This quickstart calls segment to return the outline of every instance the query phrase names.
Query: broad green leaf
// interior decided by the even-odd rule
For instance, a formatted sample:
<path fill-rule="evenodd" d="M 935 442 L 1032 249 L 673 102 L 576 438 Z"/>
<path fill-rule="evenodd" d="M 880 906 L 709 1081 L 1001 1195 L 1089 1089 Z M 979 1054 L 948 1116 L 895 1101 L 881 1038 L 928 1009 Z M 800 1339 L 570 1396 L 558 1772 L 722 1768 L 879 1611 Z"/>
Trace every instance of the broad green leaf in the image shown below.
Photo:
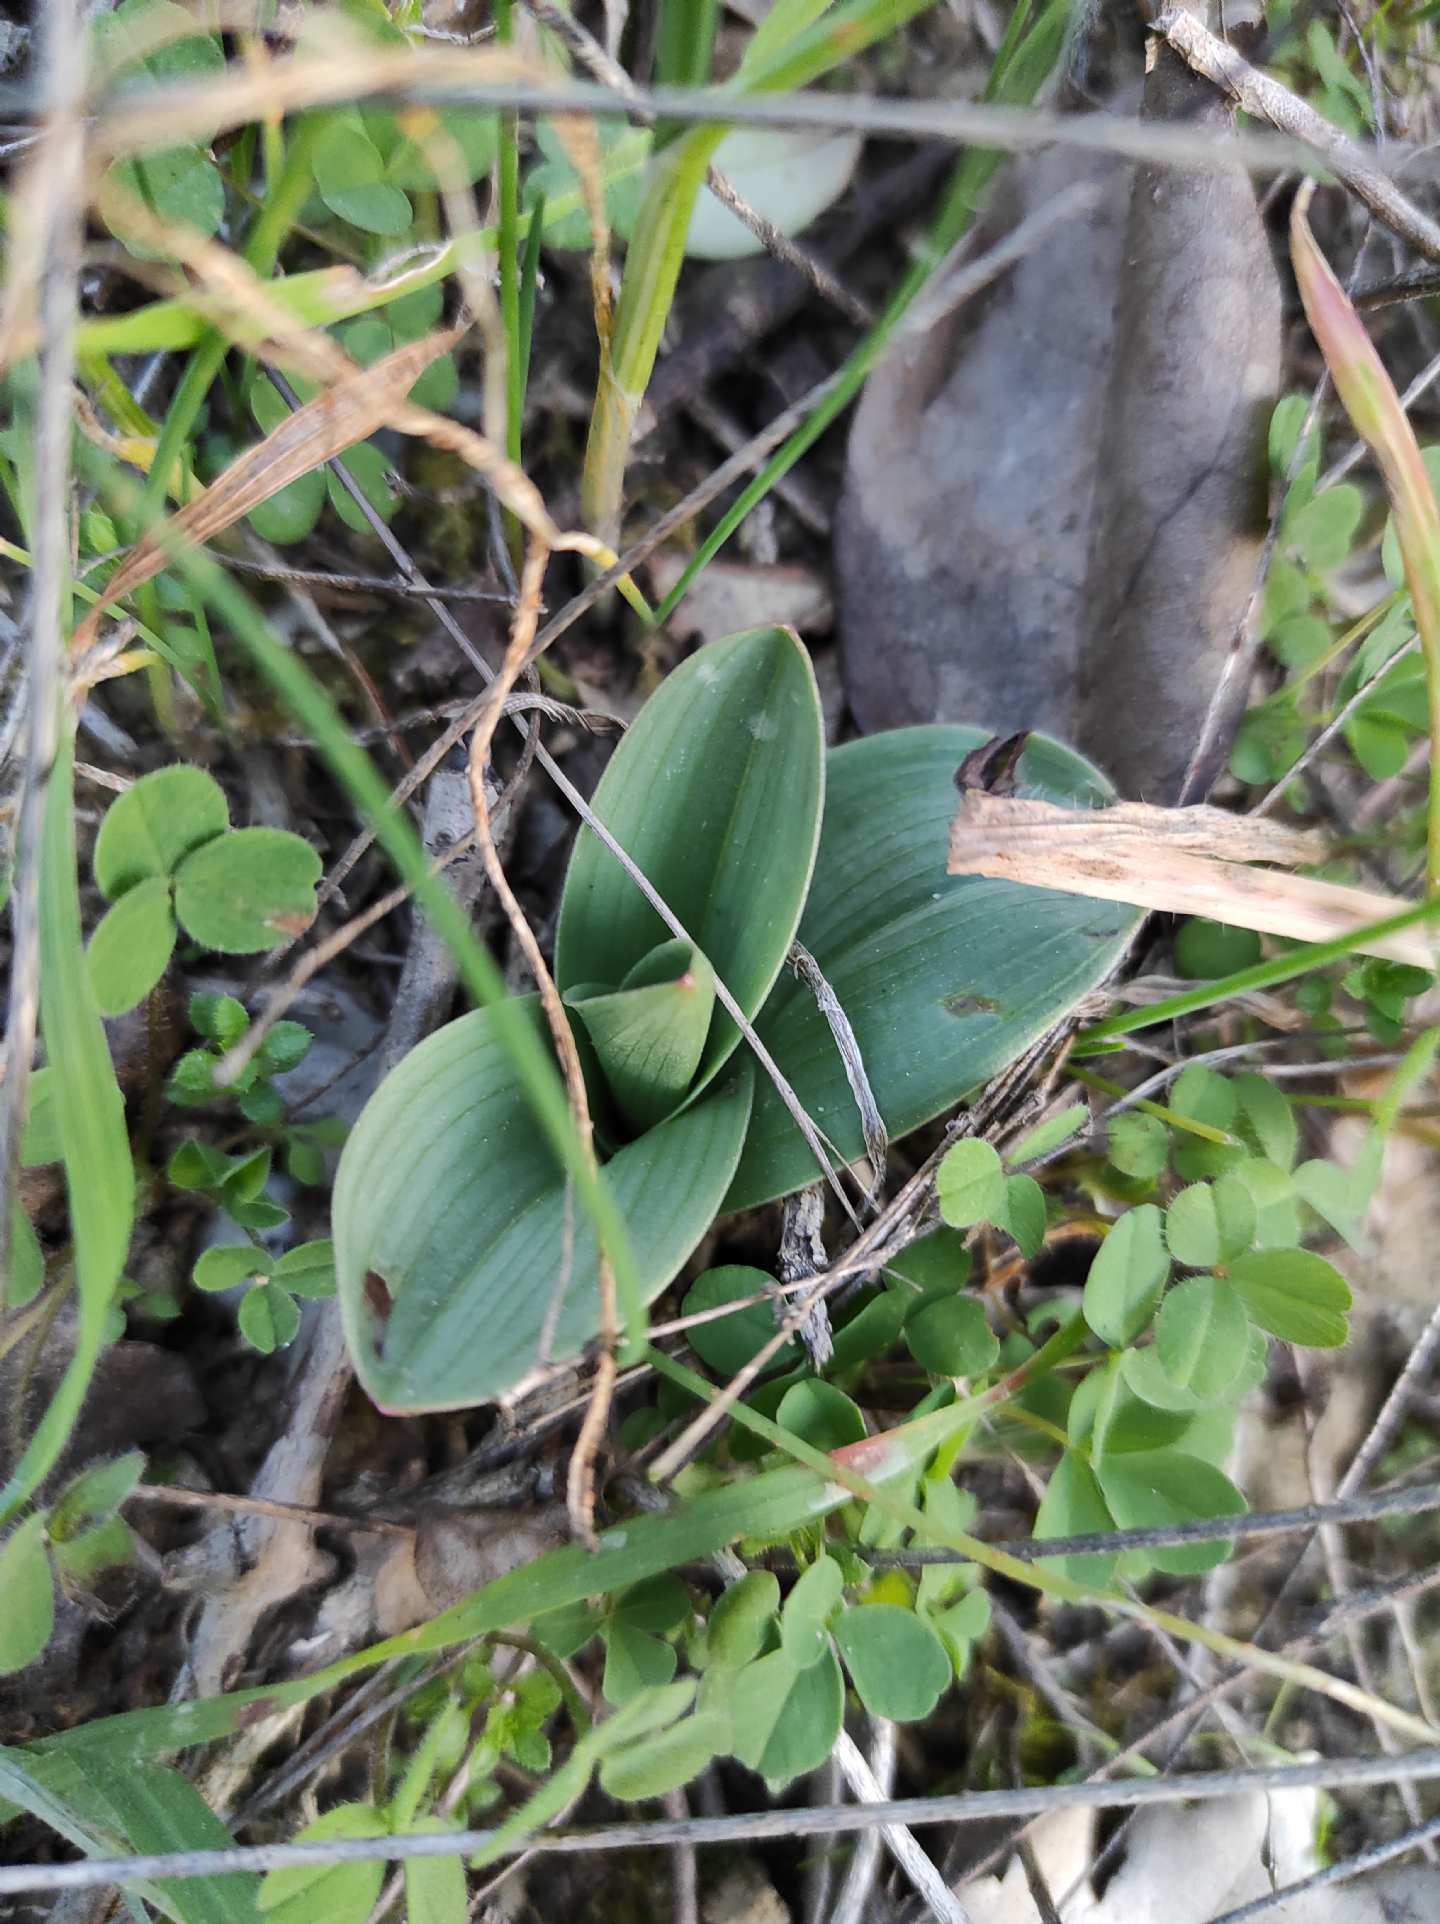
<path fill-rule="evenodd" d="M 179 223 L 209 238 L 220 229 L 225 209 L 224 185 L 217 168 L 196 145 L 181 145 L 117 161 L 107 170 L 106 183 L 112 183 L 166 223 Z M 105 212 L 106 225 L 138 259 L 166 259 L 166 252 L 153 246 L 138 224 L 131 224 L 122 205 L 110 205 Z"/>
<path fill-rule="evenodd" d="M 1228 1133 L 1236 1127 L 1238 1100 L 1233 1083 L 1202 1064 L 1193 1064 L 1182 1072 L 1171 1092 L 1169 1105 L 1176 1113 Z M 1173 1163 L 1178 1174 L 1189 1182 L 1209 1178 L 1228 1172 L 1246 1154 L 1242 1145 L 1225 1145 L 1179 1133 L 1173 1145 Z"/>
<path fill-rule="evenodd" d="M 1370 1166 L 1342 1167 L 1330 1161 L 1317 1159 L 1302 1163 L 1293 1173 L 1294 1188 L 1301 1199 L 1354 1248 L 1364 1246 L 1364 1218 L 1372 1199 L 1379 1172 L 1379 1153 L 1370 1159 Z"/>
<path fill-rule="evenodd" d="M 0 1754 L 0 1794 L 35 1815 L 88 1856 L 113 1858 L 127 1854 L 226 1848 L 233 1842 L 196 1787 L 177 1771 L 129 1759 L 114 1764 L 19 1751 Z M 188 1879 L 145 1881 L 123 1886 L 128 1896 L 145 1901 L 178 1924 L 257 1924 L 255 1896 L 259 1880 L 253 1873 L 239 1872 Z"/>
<path fill-rule="evenodd" d="M 825 1369 L 832 1378 L 840 1378 L 893 1348 L 899 1339 L 905 1318 L 912 1301 L 909 1292 L 899 1288 L 887 1288 L 876 1294 L 833 1332 L 831 1355 Z"/>
<path fill-rule="evenodd" d="M 744 200 L 787 237 L 801 233 L 843 192 L 854 170 L 861 144 L 857 136 L 844 130 L 739 128 L 727 135 L 715 152 L 714 161 Z M 685 242 L 686 255 L 701 260 L 735 260 L 763 252 L 763 242 L 706 187 L 697 197 Z"/>
<path fill-rule="evenodd" d="M 846 1610 L 835 1627 L 835 1639 L 843 1661 L 863 1705 L 873 1715 L 896 1722 L 918 1721 L 929 1715 L 951 1682 L 952 1666 L 946 1647 L 934 1630 L 912 1612 L 893 1604 L 865 1604 Z"/>
<path fill-rule="evenodd" d="M 1137 1398 L 1159 1410 L 1189 1416 L 1197 1415 L 1208 1407 L 1203 1400 L 1171 1380 L 1153 1346 L 1142 1349 L 1128 1349 L 1121 1358 L 1121 1371 L 1127 1386 Z M 1268 1362 L 1268 1342 L 1262 1331 L 1252 1325 L 1249 1329 L 1246 1354 L 1241 1370 L 1222 1401 L 1231 1403 L 1258 1386 L 1264 1379 Z"/>
<path fill-rule="evenodd" d="M 407 1860 L 403 1867 L 406 1924 L 466 1924 L 468 1913 L 468 1895 L 464 1861 L 459 1854 L 440 1857 Z M 439 1817 L 414 1822 L 407 1834 L 440 1832 L 449 1827 Z"/>
<path fill-rule="evenodd" d="M 192 1280 L 197 1288 L 209 1292 L 220 1292 L 268 1278 L 274 1267 L 273 1261 L 263 1249 L 248 1243 L 218 1245 L 204 1251 L 195 1264 Z"/>
<path fill-rule="evenodd" d="M 1255 932 L 1199 918 L 1191 918 L 1184 923 L 1177 934 L 1174 951 L 1176 970 L 1182 977 L 1193 980 L 1217 979 L 1252 965 L 1261 959 L 1261 941 Z M 1321 625 L 1328 644 L 1330 635 Z"/>
<path fill-rule="evenodd" d="M 783 1396 L 776 1412 L 776 1421 L 816 1448 L 829 1451 L 862 1440 L 866 1434 L 864 1415 L 854 1401 L 835 1386 L 820 1379 L 806 1379 L 794 1384 Z"/>
<path fill-rule="evenodd" d="M 380 153 L 368 135 L 358 110 L 348 109 L 328 115 L 325 125 L 312 150 L 311 161 L 317 191 L 332 213 L 367 232 L 388 237 L 405 233 L 414 214 L 406 193 L 384 179 L 385 167 Z"/>
<path fill-rule="evenodd" d="M 843 1598 L 844 1580 L 838 1563 L 831 1557 L 822 1555 L 799 1576 L 783 1606 L 780 1619 L 780 1645 L 786 1659 L 799 1672 L 819 1662 L 829 1648 L 828 1626 Z"/>
<path fill-rule="evenodd" d="M 695 1352 L 708 1366 L 722 1376 L 733 1376 L 776 1334 L 775 1304 L 766 1301 L 752 1304 L 729 1315 L 688 1329 L 686 1336 Z M 682 1312 L 686 1317 L 717 1308 L 727 1302 L 743 1300 L 774 1286 L 774 1279 L 764 1271 L 733 1264 L 704 1271 L 691 1286 L 684 1299 Z M 798 1347 L 792 1339 L 780 1348 L 766 1365 L 766 1372 L 793 1367 L 799 1359 Z"/>
<path fill-rule="evenodd" d="M 1242 1494 L 1220 1470 L 1199 1458 L 1171 1450 L 1108 1456 L 1096 1467 L 1098 1482 L 1117 1527 L 1128 1530 L 1188 1523 L 1244 1514 L 1248 1507 Z M 1141 1553 L 1160 1570 L 1176 1575 L 1196 1574 L 1211 1569 L 1228 1558 L 1232 1545 L 1226 1541 L 1147 1550 Z"/>
<path fill-rule="evenodd" d="M 1023 1173 L 1006 1177 L 1004 1207 L 997 1222 L 1013 1239 L 1027 1260 L 1036 1257 L 1044 1247 L 1047 1222 L 1047 1212 L 1044 1192 L 1033 1178 Z"/>
<path fill-rule="evenodd" d="M 44 1256 L 35 1231 L 18 1198 L 12 1206 L 8 1272 L 4 1278 L 4 1286 L 0 1293 L 0 1302 L 8 1309 L 22 1308 L 34 1300 L 44 1286 L 45 1274 Z"/>
<path fill-rule="evenodd" d="M 405 1410 L 466 1407 L 511 1392 L 545 1361 L 573 1359 L 601 1330 L 595 1246 L 590 1222 L 577 1208 L 567 1281 L 565 1187 L 561 1169 L 532 1113 L 490 1011 L 477 1011 L 430 1036 L 388 1076 L 361 1115 L 342 1152 L 333 1202 L 336 1275 L 351 1352 L 366 1390 L 383 1408 Z M 611 1157 L 602 1174 L 626 1222 L 645 1300 L 654 1300 L 709 1228 L 736 1163 L 750 1104 L 750 1070 L 741 1064 L 720 1088 Z M 536 998 L 513 1005 L 539 1038 L 547 1034 Z M 548 1329 L 549 1357 L 540 1353 Z"/>
<path fill-rule="evenodd" d="M 1248 1252 L 1229 1266 L 1229 1275 L 1253 1321 L 1279 1339 L 1307 1347 L 1330 1348 L 1342 1346 L 1348 1334 L 1347 1312 L 1352 1302 L 1350 1289 L 1338 1271 L 1318 1254 L 1300 1249 L 1267 1249 Z"/>
<path fill-rule="evenodd" d="M 1109 1125 L 1107 1153 L 1109 1162 L 1120 1172 L 1141 1181 L 1153 1181 L 1163 1172 L 1169 1159 L 1170 1141 L 1168 1128 L 1159 1118 L 1132 1110 L 1117 1115 Z"/>
<path fill-rule="evenodd" d="M 1256 1205 L 1248 1187 L 1231 1175 L 1212 1184 L 1197 1183 L 1181 1191 L 1169 1205 L 1165 1218 L 1165 1239 L 1175 1260 L 1191 1268 L 1208 1268 L 1226 1261 L 1252 1245 L 1257 1219 Z"/>
<path fill-rule="evenodd" d="M 140 1766 L 106 1772 L 96 1787 L 97 1799 L 123 1833 L 133 1851 L 140 1854 L 227 1849 L 233 1841 L 196 1786 L 174 1769 Z M 238 1872 L 183 1880 L 154 1880 L 152 1901 L 181 1924 L 256 1924 L 259 1880 L 254 1873 Z"/>
<path fill-rule="evenodd" d="M 955 802 L 953 775 L 964 755 L 988 738 L 983 730 L 934 725 L 878 734 L 831 752 L 827 760 L 825 824 L 799 938 L 819 965 L 854 1029 L 873 1094 L 893 1140 L 958 1103 L 999 1071 L 1107 974 L 1137 917 L 1128 909 L 982 878 L 946 876 L 945 849 Z M 758 1031 L 809 1114 L 847 1162 L 865 1153 L 859 1115 L 830 1028 L 806 985 L 784 976 L 756 1022 Z M 727 1208 L 751 1207 L 815 1179 L 815 1160 L 768 1078 L 759 1079 L 752 1128 Z M 1091 766 L 1058 745 L 1032 735 L 1019 768 L 1026 791 L 1058 800 L 1103 801 L 1108 791 Z"/>
<path fill-rule="evenodd" d="M 327 1238 L 303 1244 L 288 1251 L 275 1262 L 272 1272 L 274 1280 L 292 1294 L 307 1298 L 328 1297 L 335 1294 L 335 1264 L 333 1243 Z"/>
<path fill-rule="evenodd" d="M 281 1021 L 276 1023 L 264 1039 L 259 1052 L 259 1059 L 270 1073 L 283 1073 L 297 1066 L 307 1055 L 314 1042 L 314 1034 L 302 1024 L 292 1021 Z"/>
<path fill-rule="evenodd" d="M 659 892 L 747 1016 L 756 1014 L 779 974 L 796 931 L 815 859 L 823 788 L 823 734 L 818 695 L 808 656 L 792 633 L 762 628 L 711 643 L 673 672 L 644 706 L 615 751 L 592 800 L 595 813 Z M 618 984 L 672 934 L 592 831 L 582 828 L 565 882 L 557 934 L 555 974 L 562 992 L 586 983 Z M 704 1088 L 734 1048 L 739 1036 L 730 1018 L 717 1008 L 693 1087 Z"/>
<path fill-rule="evenodd" d="M 233 996 L 206 992 L 195 992 L 189 999 L 187 1011 L 190 1022 L 197 1031 L 222 1049 L 229 1049 L 240 1039 L 249 1025 L 249 1018 L 243 1003 Z"/>
<path fill-rule="evenodd" d="M 387 524 L 393 518 L 401 501 L 393 480 L 393 463 L 372 440 L 351 445 L 338 458 L 367 501 Z M 371 527 L 368 518 L 334 471 L 326 466 L 325 481 L 330 506 L 342 521 L 357 532 L 364 533 Z"/>
<path fill-rule="evenodd" d="M 1093 1470 L 1080 1454 L 1067 1449 L 1054 1470 L 1037 1513 L 1033 1534 L 1036 1540 L 1112 1531 L 1116 1526 Z M 1045 1559 L 1045 1565 L 1076 1582 L 1103 1585 L 1109 1581 L 1117 1560 L 1115 1555 L 1094 1554 L 1090 1555 L 1065 1555 Z"/>
<path fill-rule="evenodd" d="M 55 1095 L 55 1078 L 53 1069 L 46 1067 L 35 1070 L 31 1076 L 28 1091 L 28 1111 L 21 1143 L 21 1167 L 33 1167 L 60 1160 L 63 1152 Z"/>
<path fill-rule="evenodd" d="M 544 118 L 537 123 L 536 136 L 542 159 L 527 172 L 523 193 L 524 205 L 530 210 L 542 195 L 550 204 L 567 203 L 572 211 L 545 219 L 544 245 L 561 250 L 586 250 L 592 243 L 588 214 L 580 194 L 578 177 L 552 125 Z M 602 121 L 598 127 L 606 215 L 614 233 L 628 238 L 646 190 L 645 165 L 654 139 L 649 129 L 629 128 L 619 121 Z"/>
<path fill-rule="evenodd" d="M 1272 1161 L 1259 1157 L 1248 1157 L 1235 1164 L 1230 1173 L 1248 1188 L 1256 1206 L 1257 1216 L 1254 1243 L 1257 1248 L 1287 1248 L 1298 1243 L 1301 1236 L 1300 1213 L 1292 1176 Z"/>
<path fill-rule="evenodd" d="M 1250 1322 L 1239 1294 L 1233 1285 L 1212 1275 L 1186 1279 L 1166 1295 L 1156 1321 L 1156 1348 L 1165 1372 L 1175 1384 L 1206 1404 L 1224 1397 L 1239 1377 L 1249 1352 Z"/>
<path fill-rule="evenodd" d="M 714 1711 L 700 1710 L 667 1729 L 603 1760 L 599 1772 L 602 1789 L 620 1801 L 631 1802 L 660 1797 L 697 1777 L 715 1756 L 727 1749 L 730 1735 L 729 1719 Z"/>
<path fill-rule="evenodd" d="M 54 1586 L 45 1540 L 45 1518 L 37 1512 L 24 1520 L 0 1543 L 0 1677 L 25 1668 L 43 1652 L 54 1626 Z"/>
<path fill-rule="evenodd" d="M 784 1784 L 827 1761 L 843 1723 L 844 1688 L 840 1665 L 828 1646 L 818 1662 L 798 1672 L 781 1651 L 759 1659 L 736 1675 L 730 1698 L 735 1754 L 773 1786 Z"/>
<path fill-rule="evenodd" d="M 713 973 L 707 960 L 687 942 L 664 942 L 634 966 L 617 991 L 567 995 L 566 1002 L 585 1027 L 608 1088 L 628 1124 L 643 1130 L 661 1121 L 679 1106 L 699 1066 L 715 1005 Z"/>
<path fill-rule="evenodd" d="M 1163 1242 L 1161 1212 L 1152 1204 L 1141 1204 L 1126 1211 L 1108 1233 L 1091 1266 L 1082 1297 L 1085 1320 L 1102 1340 L 1118 1348 L 1130 1342 L 1148 1325 L 1171 1267 Z"/>
<path fill-rule="evenodd" d="M 622 1621 L 612 1624 L 606 1638 L 606 1660 L 601 1688 L 608 1703 L 623 1705 L 644 1690 L 669 1683 L 676 1673 L 678 1657 L 672 1645 L 640 1628 Z"/>
<path fill-rule="evenodd" d="M 87 968 L 97 1007 L 104 1016 L 121 1015 L 141 1003 L 162 979 L 175 945 L 176 929 L 169 878 L 153 877 L 136 884 L 108 909 L 93 933 L 87 951 Z"/>
<path fill-rule="evenodd" d="M 945 1289 L 956 1291 L 961 1290 L 970 1278 L 973 1261 L 962 1234 L 942 1226 L 911 1243 L 885 1265 L 886 1274 L 914 1287 L 916 1294 L 928 1294 Z"/>
<path fill-rule="evenodd" d="M 444 134 L 462 156 L 467 176 L 472 182 L 480 180 L 490 171 L 496 156 L 499 131 L 498 117 L 494 114 L 468 108 L 446 108 L 439 111 L 438 116 Z M 385 179 L 403 189 L 416 192 L 433 191 L 438 183 L 428 159 L 425 146 L 397 130 L 397 138 L 385 153 Z"/>
<path fill-rule="evenodd" d="M 70 1481 L 50 1511 L 47 1531 L 53 1543 L 65 1542 L 85 1530 L 110 1519 L 129 1495 L 144 1473 L 145 1459 L 140 1451 L 134 1450 L 87 1468 Z"/>
<path fill-rule="evenodd" d="M 707 1625 L 706 1648 L 709 1668 L 738 1670 L 759 1656 L 780 1608 L 780 1591 L 777 1578 L 767 1570 L 755 1570 L 728 1586 L 712 1607 Z"/>
<path fill-rule="evenodd" d="M 1352 483 L 1340 483 L 1315 496 L 1295 513 L 1286 517 L 1283 529 L 1284 538 L 1297 549 L 1308 567 L 1323 572 L 1338 566 L 1347 556 L 1364 509 L 1364 497 Z"/>
<path fill-rule="evenodd" d="M 941 1161 L 936 1177 L 936 1196 L 943 1220 L 952 1228 L 965 1229 L 983 1222 L 996 1222 L 1003 1215 L 1006 1204 L 1006 1180 L 999 1155 L 989 1143 L 977 1140 L 963 1140 L 950 1148 Z"/>
<path fill-rule="evenodd" d="M 385 1869 L 383 1861 L 299 1865 L 269 1872 L 262 1880 L 256 1901 L 258 1909 L 274 1924 L 316 1924 L 319 1919 L 334 1919 L 337 1924 L 356 1924 L 368 1914 L 380 1891 Z M 380 1838 L 389 1834 L 389 1827 L 380 1813 L 362 1804 L 341 1804 L 324 1813 L 319 1819 L 297 1832 L 293 1841 L 301 1842 Z"/>
<path fill-rule="evenodd" d="M 654 1634 L 664 1634 L 679 1628 L 691 1614 L 691 1601 L 684 1584 L 674 1574 L 665 1574 L 638 1583 L 626 1589 L 616 1601 L 611 1620 Z"/>
<path fill-rule="evenodd" d="M 1085 1128 L 1091 1119 L 1087 1104 L 1076 1103 L 1044 1121 L 1024 1136 L 1007 1151 L 1006 1162 L 1013 1167 L 1048 1154 Z"/>
<path fill-rule="evenodd" d="M 94 854 L 95 879 L 103 894 L 113 902 L 142 880 L 172 874 L 187 854 L 222 835 L 229 826 L 228 806 L 218 783 L 206 771 L 188 764 L 175 764 L 141 777 L 107 809 L 96 839 Z"/>
<path fill-rule="evenodd" d="M 292 1297 L 275 1283 L 266 1281 L 253 1285 L 242 1299 L 237 1314 L 238 1328 L 252 1347 L 264 1354 L 289 1346 L 299 1331 L 300 1313 Z"/>
<path fill-rule="evenodd" d="M 1284 1171 L 1292 1168 L 1298 1144 L 1298 1128 L 1294 1109 L 1278 1086 L 1261 1074 L 1248 1071 L 1233 1075 L 1232 1082 L 1239 1104 L 1238 1126 L 1242 1134 L 1251 1141 L 1259 1154 Z"/>
<path fill-rule="evenodd" d="M 245 523 L 261 538 L 278 546 L 288 546 L 303 540 L 315 528 L 327 500 L 328 475 L 324 467 L 312 469 L 285 484 L 248 512 Z"/>
<path fill-rule="evenodd" d="M 992 1614 L 990 1601 L 985 1591 L 977 1589 L 945 1608 L 928 1613 L 927 1622 L 944 1640 L 956 1679 L 963 1678 L 968 1669 L 972 1652 L 971 1647 L 988 1629 Z"/>
<path fill-rule="evenodd" d="M 65 1584 L 89 1590 L 105 1572 L 130 1564 L 136 1557 L 135 1535 L 121 1517 L 114 1516 L 63 1542 L 52 1542 L 51 1551 L 57 1573 Z"/>
<path fill-rule="evenodd" d="M 232 832 L 185 856 L 176 874 L 176 914 L 190 937 L 221 954 L 250 954 L 273 947 L 307 929 L 315 915 L 315 890 L 323 868 L 319 856 L 309 843 L 288 831 L 265 827 L 251 827 Z"/>
<path fill-rule="evenodd" d="M 973 1377 L 989 1369 L 999 1356 L 999 1342 L 990 1328 L 983 1306 L 977 1298 L 953 1292 L 921 1299 L 905 1318 L 904 1339 L 914 1359 L 934 1374 L 952 1377 Z"/>
<path fill-rule="evenodd" d="M 1180 1439 L 1187 1427 L 1186 1414 L 1142 1400 L 1130 1390 L 1123 1366 L 1125 1357 L 1112 1358 L 1107 1367 L 1090 1371 L 1075 1391 L 1067 1416 L 1067 1433 L 1073 1446 L 1088 1446 L 1093 1461 L 1104 1455 L 1162 1448 Z"/>

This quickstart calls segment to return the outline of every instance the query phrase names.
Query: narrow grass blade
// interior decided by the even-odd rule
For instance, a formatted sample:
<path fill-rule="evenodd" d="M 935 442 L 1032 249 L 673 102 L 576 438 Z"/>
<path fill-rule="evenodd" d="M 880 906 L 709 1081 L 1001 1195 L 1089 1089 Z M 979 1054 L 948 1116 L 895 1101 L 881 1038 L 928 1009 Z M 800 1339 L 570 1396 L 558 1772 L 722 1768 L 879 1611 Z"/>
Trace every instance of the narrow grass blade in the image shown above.
<path fill-rule="evenodd" d="M 1297 194 L 1290 219 L 1292 260 L 1306 314 L 1352 424 L 1376 458 L 1389 497 L 1426 669 L 1430 728 L 1426 887 L 1432 895 L 1440 890 L 1440 512 L 1413 430 L 1394 386 L 1361 319 L 1315 241 L 1307 219 L 1310 187 Z"/>
<path fill-rule="evenodd" d="M 133 1219 L 134 1178 L 124 1107 L 85 963 L 78 892 L 74 835 L 73 740 L 67 726 L 49 787 L 41 880 L 41 1024 L 62 1142 L 74 1251 L 79 1314 L 75 1351 L 50 1405 L 0 1495 L 0 1526 L 12 1519 L 57 1462 L 81 1409 L 101 1346 L 104 1326 L 128 1248 Z"/>

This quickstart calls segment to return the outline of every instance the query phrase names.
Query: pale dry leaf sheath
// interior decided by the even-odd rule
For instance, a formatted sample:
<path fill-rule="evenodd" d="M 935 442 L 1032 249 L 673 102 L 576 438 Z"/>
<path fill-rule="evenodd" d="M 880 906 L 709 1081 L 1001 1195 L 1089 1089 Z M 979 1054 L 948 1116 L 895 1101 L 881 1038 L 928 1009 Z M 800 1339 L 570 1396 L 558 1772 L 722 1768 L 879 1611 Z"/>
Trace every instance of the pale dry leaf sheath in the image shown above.
<path fill-rule="evenodd" d="M 1246 866 L 1258 860 L 1296 864 L 1319 860 L 1324 848 L 1314 836 L 1211 808 L 1165 808 L 1130 803 L 1099 811 L 970 791 L 963 796 L 950 833 L 948 873 L 973 874 L 1166 912 L 1198 915 L 1280 937 L 1315 943 L 1340 938 L 1415 906 L 1406 900 L 1313 878 Z M 1431 969 L 1436 961 L 1425 931 L 1417 927 L 1357 944 L 1359 951 Z"/>

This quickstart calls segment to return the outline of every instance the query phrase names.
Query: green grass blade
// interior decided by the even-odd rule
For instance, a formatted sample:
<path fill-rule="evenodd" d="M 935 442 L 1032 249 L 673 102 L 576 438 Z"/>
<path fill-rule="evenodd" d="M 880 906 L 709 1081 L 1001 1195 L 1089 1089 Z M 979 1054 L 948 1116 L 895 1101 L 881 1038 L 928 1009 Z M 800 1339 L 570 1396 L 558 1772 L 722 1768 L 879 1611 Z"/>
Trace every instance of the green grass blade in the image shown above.
<path fill-rule="evenodd" d="M 1328 942 L 1305 946 L 1160 1001 L 1117 1014 L 1083 1031 L 1077 1043 L 1077 1052 L 1138 1029 L 1173 1020 L 1216 1005 L 1241 994 L 1272 988 L 1357 953 L 1363 945 L 1440 916 L 1440 898 L 1434 898 L 1401 913 L 1358 928 Z"/>
<path fill-rule="evenodd" d="M 133 1222 L 134 1178 L 123 1102 L 85 964 L 76 871 L 73 783 L 73 741 L 67 725 L 48 791 L 41 875 L 41 1024 L 63 1148 L 79 1307 L 76 1346 L 61 1383 L 0 1496 L 0 1526 L 12 1519 L 58 1461 L 81 1409 L 100 1350 L 106 1318 L 123 1266 Z"/>
<path fill-rule="evenodd" d="M 849 1489 L 837 1483 L 832 1472 L 847 1453 L 831 1458 L 816 1452 L 818 1470 L 800 1463 L 733 1479 L 668 1514 L 645 1514 L 603 1533 L 595 1553 L 576 1544 L 546 1553 L 480 1589 L 429 1622 L 345 1658 L 303 1679 L 154 1709 L 125 1712 L 42 1740 L 26 1755 L 83 1757 L 91 1768 L 105 1760 L 155 1758 L 228 1735 L 288 1706 L 301 1704 L 386 1661 L 443 1651 L 465 1641 L 533 1621 L 538 1616 L 703 1559 L 744 1537 L 779 1538 L 817 1522 L 851 1499 Z M 974 1422 L 978 1404 L 972 1400 L 936 1411 L 858 1445 L 869 1481 L 878 1485 L 916 1474 L 947 1439 Z"/>

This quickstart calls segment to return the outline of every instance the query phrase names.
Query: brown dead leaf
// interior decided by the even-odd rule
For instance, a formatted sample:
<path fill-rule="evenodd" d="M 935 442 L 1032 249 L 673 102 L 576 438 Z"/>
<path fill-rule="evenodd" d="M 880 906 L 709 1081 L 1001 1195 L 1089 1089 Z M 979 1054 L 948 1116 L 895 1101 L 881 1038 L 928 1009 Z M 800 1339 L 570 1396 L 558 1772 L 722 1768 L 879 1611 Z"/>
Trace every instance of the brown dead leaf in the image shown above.
<path fill-rule="evenodd" d="M 1196 915 L 1307 943 L 1338 939 L 1417 906 L 1407 900 L 1307 877 L 1245 866 L 1253 862 L 1313 863 L 1324 857 L 1321 839 L 1263 818 L 1243 817 L 1203 806 L 1169 809 L 1134 803 L 1094 811 L 970 789 L 964 792 L 950 832 L 948 873 L 977 875 L 1168 912 Z M 1430 969 L 1436 965 L 1431 936 L 1418 926 L 1356 943 L 1357 950 Z"/>

